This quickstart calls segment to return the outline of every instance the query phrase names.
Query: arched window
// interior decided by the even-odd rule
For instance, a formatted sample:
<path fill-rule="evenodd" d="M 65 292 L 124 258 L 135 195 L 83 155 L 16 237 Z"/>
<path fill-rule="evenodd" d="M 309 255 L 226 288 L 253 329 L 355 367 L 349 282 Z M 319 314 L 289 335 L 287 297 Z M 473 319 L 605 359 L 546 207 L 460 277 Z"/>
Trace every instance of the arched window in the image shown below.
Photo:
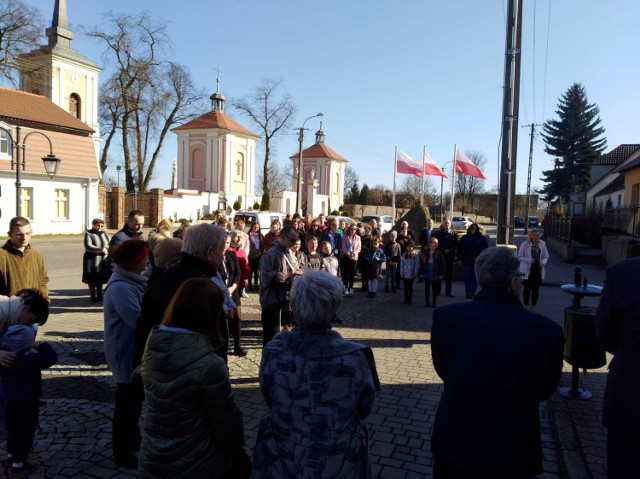
<path fill-rule="evenodd" d="M 335 193 L 339 193 L 340 191 L 340 176 L 339 172 L 336 172 L 335 175 L 335 180 L 334 189 Z"/>
<path fill-rule="evenodd" d="M 74 116 L 79 119 L 81 119 L 81 100 L 78 94 L 72 93 L 69 97 L 69 112 Z"/>

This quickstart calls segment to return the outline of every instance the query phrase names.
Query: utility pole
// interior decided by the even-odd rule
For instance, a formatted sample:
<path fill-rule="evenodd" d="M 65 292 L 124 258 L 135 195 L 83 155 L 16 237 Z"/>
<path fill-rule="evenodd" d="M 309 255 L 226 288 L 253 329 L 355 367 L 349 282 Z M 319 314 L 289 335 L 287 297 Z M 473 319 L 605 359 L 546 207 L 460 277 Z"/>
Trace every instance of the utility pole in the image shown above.
<path fill-rule="evenodd" d="M 524 229 L 525 235 L 528 234 L 529 222 L 530 205 L 531 185 L 532 161 L 533 147 L 534 138 L 535 134 L 535 127 L 540 125 L 533 124 L 529 125 L 523 125 L 523 127 L 531 127 L 530 139 L 529 162 L 528 166 L 527 187 L 526 199 L 525 206 Z"/>
<path fill-rule="evenodd" d="M 523 0 L 509 0 L 506 34 L 506 48 L 505 55 L 503 108 L 502 119 L 502 145 L 497 215 L 497 244 L 513 244 L 513 234 L 517 152 L 520 75 L 522 24 L 522 6 Z"/>

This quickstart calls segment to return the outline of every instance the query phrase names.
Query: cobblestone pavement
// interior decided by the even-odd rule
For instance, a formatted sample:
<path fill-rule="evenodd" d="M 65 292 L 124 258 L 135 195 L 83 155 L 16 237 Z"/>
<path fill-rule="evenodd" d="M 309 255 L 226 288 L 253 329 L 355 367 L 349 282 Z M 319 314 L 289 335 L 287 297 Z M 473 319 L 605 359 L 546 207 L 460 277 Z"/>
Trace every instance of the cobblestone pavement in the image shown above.
<path fill-rule="evenodd" d="M 49 321 L 41 330 L 39 337 L 53 344 L 59 355 L 59 363 L 45 373 L 44 394 L 47 403 L 41 410 L 40 429 L 31 459 L 41 466 L 32 478 L 99 478 L 136 477 L 135 471 L 116 468 L 111 458 L 110 437 L 114 384 L 105 363 L 103 347 L 102 309 L 89 301 L 80 279 L 80 259 L 77 268 L 66 265 L 58 275 L 50 269 L 53 304 Z M 417 305 L 404 306 L 401 291 L 395 294 L 379 292 L 376 299 L 365 298 L 366 294 L 358 292 L 351 298 L 345 298 L 339 314 L 343 322 L 337 330 L 347 339 L 367 344 L 373 348 L 383 389 L 377 395 L 373 412 L 367 421 L 370 432 L 370 447 L 375 477 L 383 479 L 432 478 L 430 447 L 431 429 L 442 385 L 433 368 L 430 357 L 430 329 L 433 309 Z M 581 385 L 594 393 L 594 400 L 577 402 L 555 397 L 541 405 L 544 451 L 544 479 L 567 477 L 603 477 L 604 437 L 600 421 L 601 396 L 606 369 L 602 368 L 581 379 Z M 231 381 L 235 397 L 243 412 L 248 446 L 254 447 L 259 422 L 266 412 L 258 384 L 258 370 L 261 352 L 260 341 L 259 306 L 255 292 L 243 302 L 244 332 L 243 345 L 250 353 L 244 358 L 231 356 L 229 362 Z M 562 311 L 571 301 L 555 285 L 542 288 L 539 311 L 562 323 Z M 442 298 L 442 304 L 462 300 L 464 285 L 455 281 L 454 292 L 459 298 Z M 558 441 L 557 427 L 572 433 Z M 561 381 L 567 386 L 570 382 L 568 365 Z M 421 285 L 417 284 L 415 294 L 421 297 Z M 575 461 L 565 466 L 566 459 Z M 572 467 L 577 476 L 566 469 Z"/>

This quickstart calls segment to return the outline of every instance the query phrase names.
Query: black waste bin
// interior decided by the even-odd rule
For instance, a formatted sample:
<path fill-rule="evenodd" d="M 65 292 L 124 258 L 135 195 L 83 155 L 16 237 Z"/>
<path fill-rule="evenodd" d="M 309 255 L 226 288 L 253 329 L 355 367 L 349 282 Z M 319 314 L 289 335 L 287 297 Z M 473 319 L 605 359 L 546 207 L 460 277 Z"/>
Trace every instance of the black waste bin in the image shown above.
<path fill-rule="evenodd" d="M 605 351 L 599 344 L 597 340 L 595 322 L 596 308 L 585 306 L 573 306 L 565 308 L 564 314 L 564 325 L 565 339 L 564 358 L 570 364 L 578 368 L 589 369 L 594 369 L 602 367 L 606 364 L 606 355 Z"/>

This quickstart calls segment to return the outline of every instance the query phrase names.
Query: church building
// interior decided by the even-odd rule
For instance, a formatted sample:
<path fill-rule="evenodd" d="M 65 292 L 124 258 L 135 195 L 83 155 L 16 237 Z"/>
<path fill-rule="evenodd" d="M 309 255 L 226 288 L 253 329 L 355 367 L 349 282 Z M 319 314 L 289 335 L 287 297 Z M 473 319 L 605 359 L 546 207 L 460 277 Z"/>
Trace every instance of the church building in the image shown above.
<path fill-rule="evenodd" d="M 322 128 L 322 121 L 319 129 L 316 133 L 316 143 L 302 151 L 302 171 L 301 208 L 304 213 L 315 217 L 322 213 L 326 215 L 342 206 L 344 201 L 344 178 L 347 160 L 326 144 L 326 135 Z M 282 200 L 281 211 L 288 213 L 293 213 L 295 208 L 295 196 L 296 184 L 292 185 L 293 192 L 284 192 L 280 195 Z M 295 154 L 290 157 L 294 171 L 296 171 L 299 155 Z"/>
<path fill-rule="evenodd" d="M 62 234 L 79 233 L 90 226 L 92 218 L 99 215 L 98 186 L 100 175 L 98 155 L 100 139 L 98 121 L 98 77 L 100 69 L 96 64 L 83 57 L 72 48 L 73 32 L 69 29 L 66 0 L 55 0 L 52 25 L 45 30 L 49 43 L 19 57 L 20 91 L 0 87 L 0 231 L 7 231 L 10 219 L 18 213 L 31 221 L 35 234 Z M 45 171 L 42 158 L 54 154 L 60 161 L 57 171 L 52 177 Z"/>
<path fill-rule="evenodd" d="M 217 208 L 224 209 L 230 212 L 229 208 L 236 202 L 240 203 L 242 209 L 250 208 L 260 197 L 255 195 L 255 158 L 256 142 L 260 137 L 233 119 L 224 112 L 225 98 L 219 90 L 219 79 L 218 90 L 211 96 L 212 106 L 210 111 L 184 124 L 173 129 L 177 136 L 177 189 L 174 193 L 181 194 L 186 200 L 185 190 L 214 193 L 215 198 L 209 200 L 202 210 L 204 215 Z"/>

